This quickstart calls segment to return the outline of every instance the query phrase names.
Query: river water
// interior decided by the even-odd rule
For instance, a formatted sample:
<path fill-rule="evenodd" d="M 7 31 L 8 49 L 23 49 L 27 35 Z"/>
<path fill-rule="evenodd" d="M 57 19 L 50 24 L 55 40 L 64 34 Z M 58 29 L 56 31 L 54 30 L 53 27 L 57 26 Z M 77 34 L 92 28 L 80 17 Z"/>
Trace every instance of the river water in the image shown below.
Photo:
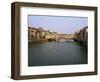
<path fill-rule="evenodd" d="M 87 50 L 86 46 L 82 46 L 80 43 L 72 41 L 67 41 L 61 40 L 63 41 L 55 42 L 34 42 L 28 43 L 28 66 L 42 66 L 57 65 L 69 65 L 82 64 L 86 64 L 88 63 L 87 60 L 88 59 L 87 54 Z"/>

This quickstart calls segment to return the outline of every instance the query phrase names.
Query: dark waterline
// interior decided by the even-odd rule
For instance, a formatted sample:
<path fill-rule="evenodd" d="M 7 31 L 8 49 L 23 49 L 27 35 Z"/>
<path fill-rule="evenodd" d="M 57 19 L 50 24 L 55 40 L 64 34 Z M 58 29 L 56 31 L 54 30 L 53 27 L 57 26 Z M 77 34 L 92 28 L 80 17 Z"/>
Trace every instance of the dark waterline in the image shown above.
<path fill-rule="evenodd" d="M 88 63 L 87 60 L 88 59 L 87 54 L 87 50 L 86 46 L 82 46 L 80 43 L 72 41 L 69 42 L 63 41 L 59 42 L 41 42 L 35 43 L 37 42 L 33 43 L 35 42 L 28 43 L 28 66 L 41 66 L 56 65 L 67 65 L 82 64 L 86 64 Z"/>

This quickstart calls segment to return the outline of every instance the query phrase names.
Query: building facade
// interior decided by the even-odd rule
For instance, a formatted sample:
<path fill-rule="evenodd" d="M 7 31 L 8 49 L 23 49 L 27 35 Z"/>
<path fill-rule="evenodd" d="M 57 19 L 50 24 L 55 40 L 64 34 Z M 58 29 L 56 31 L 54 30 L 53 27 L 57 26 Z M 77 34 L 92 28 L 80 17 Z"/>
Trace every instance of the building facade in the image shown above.
<path fill-rule="evenodd" d="M 55 41 L 59 41 L 61 39 L 67 39 L 65 40 L 73 39 L 74 38 L 74 34 L 60 34 L 56 32 L 52 32 L 47 30 L 44 30 L 41 28 L 28 27 L 28 40 L 31 41 L 42 40 Z"/>
<path fill-rule="evenodd" d="M 88 40 L 88 27 L 87 26 L 85 27 L 78 32 L 75 32 L 75 35 L 74 40 L 81 42 L 85 44 L 87 44 Z"/>
<path fill-rule="evenodd" d="M 43 28 L 38 28 L 28 27 L 28 40 L 37 40 L 46 39 L 46 40 L 50 39 L 57 40 L 59 38 L 59 34 L 56 33 L 58 32 L 52 32 L 41 29 Z"/>

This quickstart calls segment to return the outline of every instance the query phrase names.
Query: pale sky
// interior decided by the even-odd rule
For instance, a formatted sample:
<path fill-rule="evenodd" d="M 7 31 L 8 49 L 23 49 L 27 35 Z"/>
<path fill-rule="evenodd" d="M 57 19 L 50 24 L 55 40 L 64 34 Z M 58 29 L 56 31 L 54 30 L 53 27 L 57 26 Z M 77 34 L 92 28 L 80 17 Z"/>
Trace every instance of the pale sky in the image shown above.
<path fill-rule="evenodd" d="M 45 30 L 50 30 L 48 31 L 54 32 L 52 31 L 57 32 L 63 34 L 72 34 L 76 32 L 74 31 L 77 31 L 86 26 L 88 26 L 88 18 L 86 17 L 76 17 L 62 16 L 45 16 L 35 15 L 32 15 L 28 16 L 28 25 L 29 27 L 33 27 L 37 28 L 41 27 Z"/>

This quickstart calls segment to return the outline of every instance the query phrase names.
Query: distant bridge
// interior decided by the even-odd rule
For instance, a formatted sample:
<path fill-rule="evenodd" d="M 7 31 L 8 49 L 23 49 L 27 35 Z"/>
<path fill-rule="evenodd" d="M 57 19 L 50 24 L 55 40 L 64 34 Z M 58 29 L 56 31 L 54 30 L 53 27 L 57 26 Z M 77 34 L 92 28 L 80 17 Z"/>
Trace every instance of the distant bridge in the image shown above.
<path fill-rule="evenodd" d="M 67 41 L 75 39 L 74 38 L 74 34 L 60 34 L 60 35 L 59 39 L 63 39 L 67 40 Z"/>

